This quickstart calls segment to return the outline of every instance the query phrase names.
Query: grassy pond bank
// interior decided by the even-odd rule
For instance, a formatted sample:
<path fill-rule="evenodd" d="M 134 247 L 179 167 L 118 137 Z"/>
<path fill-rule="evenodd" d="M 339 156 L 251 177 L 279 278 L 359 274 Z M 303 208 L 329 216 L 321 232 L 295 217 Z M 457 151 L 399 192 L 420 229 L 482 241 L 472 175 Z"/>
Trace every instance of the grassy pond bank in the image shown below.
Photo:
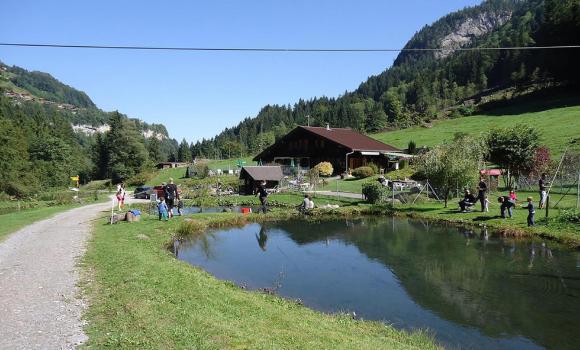
<path fill-rule="evenodd" d="M 358 314 L 366 321 L 354 320 L 350 312 L 358 309 L 320 309 L 332 314 L 320 313 L 302 305 L 314 306 L 306 300 L 297 303 L 291 295 L 288 300 L 271 294 L 268 289 L 250 292 L 243 290 L 245 283 L 241 279 L 234 283 L 217 279 L 221 276 L 209 268 L 207 272 L 175 258 L 171 252 L 175 243 L 199 239 L 189 245 L 210 248 L 213 242 L 204 239 L 206 232 L 251 227 L 251 240 L 258 257 L 261 251 L 259 245 L 260 225 L 276 225 L 283 222 L 295 222 L 299 227 L 332 220 L 341 222 L 354 221 L 366 213 L 384 217 L 387 213 L 402 216 L 431 215 L 438 209 L 408 210 L 371 207 L 354 201 L 342 202 L 346 207 L 336 211 L 314 210 L 313 215 L 298 220 L 295 210 L 290 209 L 300 197 L 294 194 L 275 198 L 280 207 L 267 214 L 253 214 L 245 216 L 236 213 L 194 214 L 161 223 L 146 214 L 141 222 L 129 224 L 105 225 L 105 220 L 95 223 L 95 233 L 85 260 L 87 271 L 85 290 L 92 305 L 87 314 L 90 347 L 191 348 L 385 348 L 391 349 L 437 348 L 441 337 L 435 339 L 430 331 L 418 331 L 412 325 L 392 319 L 386 323 L 365 320 L 384 318 Z M 463 323 L 457 317 L 471 308 L 489 307 L 489 318 L 499 311 L 493 301 L 474 305 L 452 293 L 441 291 L 447 288 L 460 288 L 465 281 L 475 286 L 474 293 L 495 293 L 493 288 L 501 288 L 501 272 L 486 278 L 481 260 L 488 254 L 482 250 L 484 241 L 486 247 L 509 251 L 512 243 L 517 246 L 515 258 L 519 259 L 517 276 L 521 275 L 524 259 L 528 265 L 530 244 L 534 243 L 539 255 L 542 240 L 515 240 L 510 238 L 482 240 L 470 217 L 460 214 L 468 228 L 460 233 L 461 242 L 457 242 L 458 228 L 452 225 L 453 247 L 464 261 L 454 259 L 453 253 L 444 261 L 424 260 L 423 271 L 402 270 L 393 275 L 396 282 L 411 272 L 413 276 L 428 276 L 420 288 L 437 288 L 438 294 L 424 297 L 438 299 L 437 305 L 448 306 L 434 313 L 445 322 L 459 322 L 452 327 L 477 327 L 481 325 L 468 316 Z M 412 239 L 397 239 L 397 235 L 384 235 L 393 238 L 400 258 L 405 257 L 405 247 L 422 242 L 437 244 L 438 240 Z M 545 344 L 543 339 L 528 339 L 535 329 L 531 323 L 525 327 L 516 327 L 506 341 L 520 333 L 525 338 L 523 344 Z M 318 245 L 327 241 L 345 242 L 328 232 L 309 230 L 315 233 L 309 239 Z M 476 330 L 487 338 L 502 333 L 500 328 L 487 327 Z M 491 219 L 486 222 L 490 230 L 507 226 L 501 220 Z M 443 256 L 448 247 L 442 239 L 439 247 L 430 253 L 434 256 Z M 510 312 L 499 315 L 504 326 L 512 321 Z M 517 222 L 511 232 L 531 234 Z M 534 297 L 522 300 L 521 308 L 531 307 Z M 546 335 L 552 344 L 559 334 L 552 332 Z M 248 283 L 249 290 L 268 287 Z M 432 305 L 428 299 L 418 303 L 430 309 Z M 382 264 L 380 259 L 370 253 L 367 258 Z M 493 266 L 501 264 L 501 258 L 491 259 Z M 250 205 L 255 198 L 248 197 L 243 205 Z M 561 251 L 550 243 L 548 247 L 556 252 Z M 317 198 L 317 203 L 324 204 L 325 199 Z M 402 330 L 392 327 L 390 323 L 401 326 Z M 431 324 L 418 329 L 432 329 Z M 466 246 L 466 254 L 458 249 Z M 431 250 L 429 243 L 423 250 Z M 446 304 L 440 300 L 451 298 Z M 278 251 L 271 246 L 267 251 Z M 458 267 L 447 271 L 450 265 Z M 183 253 L 185 245 L 178 248 Z M 204 267 L 195 261 L 189 262 Z"/>

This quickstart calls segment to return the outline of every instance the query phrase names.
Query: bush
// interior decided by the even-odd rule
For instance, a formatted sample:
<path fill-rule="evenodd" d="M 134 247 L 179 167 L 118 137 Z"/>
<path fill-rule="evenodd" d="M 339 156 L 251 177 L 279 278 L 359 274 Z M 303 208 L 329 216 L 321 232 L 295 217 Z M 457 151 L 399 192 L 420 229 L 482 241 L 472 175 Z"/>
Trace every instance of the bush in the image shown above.
<path fill-rule="evenodd" d="M 374 163 L 370 162 L 367 166 L 371 168 L 372 169 L 374 174 L 379 174 L 380 171 L 378 165 Z"/>
<path fill-rule="evenodd" d="M 187 169 L 186 173 L 186 177 L 203 179 L 209 176 L 209 166 L 205 163 L 197 163 Z"/>
<path fill-rule="evenodd" d="M 360 179 L 368 177 L 374 175 L 374 172 L 372 168 L 368 166 L 363 166 L 358 168 L 357 168 L 352 171 L 352 175 L 356 178 Z"/>
<path fill-rule="evenodd" d="M 318 170 L 320 176 L 331 176 L 333 173 L 333 169 L 334 171 L 332 164 L 329 162 L 321 162 L 314 167 L 314 168 Z"/>
<path fill-rule="evenodd" d="M 135 175 L 131 177 L 126 181 L 126 185 L 131 186 L 139 186 L 143 185 L 149 181 L 154 178 L 154 173 L 150 172 L 142 172 L 140 173 Z"/>
<path fill-rule="evenodd" d="M 561 211 L 559 217 L 558 215 L 557 220 L 561 222 L 566 223 L 580 224 L 580 211 L 573 209 L 566 209 Z"/>
<path fill-rule="evenodd" d="M 406 167 L 406 168 L 393 171 L 389 172 L 385 174 L 385 178 L 392 180 L 402 179 L 409 178 L 413 178 L 416 172 L 412 167 Z"/>
<path fill-rule="evenodd" d="M 21 183 L 12 182 L 8 182 L 1 188 L 3 192 L 4 192 L 10 196 L 12 196 L 18 198 L 25 198 L 31 196 L 32 194 L 35 190 L 32 188 Z"/>
<path fill-rule="evenodd" d="M 372 203 L 372 204 L 384 202 L 388 197 L 388 188 L 384 186 L 377 181 L 367 181 L 362 186 L 362 194 L 364 195 L 368 202 Z"/>

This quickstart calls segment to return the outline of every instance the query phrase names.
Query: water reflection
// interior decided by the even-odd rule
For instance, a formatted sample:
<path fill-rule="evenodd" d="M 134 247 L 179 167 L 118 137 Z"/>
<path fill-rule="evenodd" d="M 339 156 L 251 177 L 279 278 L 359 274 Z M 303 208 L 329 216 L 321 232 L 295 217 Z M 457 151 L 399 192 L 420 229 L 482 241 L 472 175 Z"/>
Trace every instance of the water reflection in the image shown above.
<path fill-rule="evenodd" d="M 261 250 L 266 251 L 266 245 L 268 238 L 266 231 L 265 225 L 261 225 L 260 229 L 259 234 L 256 235 L 256 238 L 258 242 L 258 244 Z"/>
<path fill-rule="evenodd" d="M 383 320 L 402 328 L 431 328 L 445 345 L 473 348 L 575 348 L 576 329 L 580 320 L 580 266 L 578 253 L 551 247 L 543 242 L 494 238 L 485 225 L 478 229 L 448 227 L 421 221 L 387 218 L 381 219 L 347 220 L 318 223 L 291 221 L 262 226 L 255 224 L 240 228 L 212 232 L 205 240 L 198 238 L 179 248 L 178 257 L 201 266 L 218 277 L 246 284 L 251 288 L 274 289 L 283 296 L 302 299 L 305 304 L 324 311 L 354 311 L 365 319 Z"/>

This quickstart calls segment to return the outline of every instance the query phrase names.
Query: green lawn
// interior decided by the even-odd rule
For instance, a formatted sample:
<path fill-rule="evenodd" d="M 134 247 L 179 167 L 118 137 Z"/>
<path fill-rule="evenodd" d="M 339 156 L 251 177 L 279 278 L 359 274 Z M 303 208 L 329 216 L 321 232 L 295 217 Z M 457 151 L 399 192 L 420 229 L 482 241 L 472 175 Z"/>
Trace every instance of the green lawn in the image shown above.
<path fill-rule="evenodd" d="M 340 180 L 342 179 L 333 179 L 328 181 L 328 185 L 316 189 L 318 190 L 326 190 L 331 191 L 348 192 L 361 194 L 362 190 L 362 184 L 368 181 L 376 180 L 379 177 L 378 176 L 374 176 L 362 179 L 355 179 L 355 178 Z"/>
<path fill-rule="evenodd" d="M 147 184 L 152 186 L 159 185 L 163 182 L 168 182 L 170 177 L 174 179 L 175 183 L 179 184 L 184 182 L 186 171 L 187 168 L 183 167 L 181 168 L 174 168 L 158 170 L 155 171 L 155 175 L 152 179 L 147 182 Z M 228 170 L 228 167 L 233 170 L 237 169 L 237 162 L 238 158 L 233 159 L 215 160 L 208 161 L 208 167 L 212 170 L 220 169 L 224 170 Z M 245 157 L 241 159 L 247 162 L 245 165 L 255 165 L 255 162 L 251 161 L 251 157 Z"/>
<path fill-rule="evenodd" d="M 146 215 L 141 222 L 106 225 L 104 221 L 98 222 L 84 261 L 87 274 L 84 290 L 89 299 L 89 308 L 85 316 L 89 323 L 86 329 L 89 339 L 86 345 L 90 348 L 190 349 L 436 349 L 431 337 L 420 332 L 408 333 L 378 322 L 358 321 L 344 315 L 328 315 L 314 311 L 295 302 L 272 295 L 244 290 L 230 282 L 218 280 L 202 270 L 175 259 L 166 247 L 185 218 L 178 218 L 163 223 Z M 196 214 L 194 222 L 213 221 L 215 225 L 225 225 L 229 220 L 240 224 L 241 215 L 225 213 L 221 214 Z"/>
<path fill-rule="evenodd" d="M 433 202 L 423 203 L 412 205 L 398 205 L 394 208 L 396 212 L 429 219 L 478 225 L 487 225 L 490 229 L 505 232 L 509 235 L 522 236 L 537 236 L 550 238 L 576 248 L 580 247 L 580 225 L 571 223 L 565 224 L 555 223 L 550 221 L 546 222 L 545 215 L 545 210 L 536 209 L 536 226 L 531 228 L 527 227 L 527 220 L 528 210 L 520 207 L 525 203 L 525 193 L 521 193 L 516 208 L 513 211 L 513 217 L 504 219 L 500 217 L 500 206 L 495 197 L 490 197 L 490 210 L 488 213 L 480 211 L 480 204 L 476 204 L 472 212 L 464 213 L 459 212 L 458 208 L 457 199 L 449 201 L 448 208 L 444 208 L 442 203 Z M 559 213 L 559 209 L 550 209 L 550 217 L 557 217 Z M 536 204 L 537 207 L 537 196 L 535 196 Z"/>
<path fill-rule="evenodd" d="M 230 158 L 232 159 L 214 160 L 210 160 L 208 163 L 208 167 L 212 170 L 220 169 L 225 170 L 231 169 L 233 170 L 238 169 L 237 164 L 238 158 Z M 241 160 L 246 162 L 245 165 L 248 166 L 256 165 L 256 162 L 252 161 L 253 156 L 242 157 Z"/>
<path fill-rule="evenodd" d="M 24 210 L 7 214 L 0 215 L 0 221 L 3 225 L 0 225 L 0 242 L 10 234 L 34 222 L 48 218 L 56 214 L 68 210 L 78 205 L 68 204 L 70 205 L 65 205 L 37 208 Z"/>
<path fill-rule="evenodd" d="M 187 167 L 181 167 L 179 168 L 172 168 L 166 169 L 156 170 L 156 175 L 152 179 L 147 182 L 147 184 L 152 186 L 161 185 L 162 182 L 168 183 L 170 178 L 174 179 L 175 183 L 181 183 L 186 173 Z"/>
<path fill-rule="evenodd" d="M 517 114 L 493 115 L 477 115 L 448 120 L 437 121 L 429 128 L 418 126 L 406 129 L 376 134 L 371 136 L 383 142 L 402 148 L 406 148 L 409 141 L 413 140 L 419 146 L 432 146 L 442 143 L 452 141 L 455 133 L 460 132 L 471 134 L 479 134 L 487 131 L 494 127 L 509 127 L 518 124 L 525 124 L 536 128 L 540 131 L 542 136 L 541 143 L 547 146 L 552 151 L 552 157 L 559 157 L 571 139 L 578 139 L 580 135 L 580 106 L 556 108 L 543 111 Z M 576 151 L 580 147 L 580 143 L 576 142 Z"/>

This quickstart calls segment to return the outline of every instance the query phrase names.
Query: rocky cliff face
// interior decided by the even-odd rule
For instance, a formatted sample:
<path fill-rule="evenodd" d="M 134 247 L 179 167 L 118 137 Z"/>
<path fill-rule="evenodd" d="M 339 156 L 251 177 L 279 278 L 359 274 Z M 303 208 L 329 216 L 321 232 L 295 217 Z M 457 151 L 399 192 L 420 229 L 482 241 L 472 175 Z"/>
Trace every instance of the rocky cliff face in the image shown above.
<path fill-rule="evenodd" d="M 89 136 L 97 134 L 103 134 L 109 131 L 110 127 L 107 123 L 100 126 L 94 126 L 86 124 L 78 124 L 80 125 L 71 124 L 73 131 L 77 133 L 81 133 Z M 141 132 L 145 139 L 149 139 L 154 137 L 160 141 L 161 141 L 169 137 L 161 133 L 156 132 L 152 130 L 146 129 Z"/>
<path fill-rule="evenodd" d="M 441 51 L 435 52 L 435 57 L 439 59 L 444 58 L 453 53 L 455 49 L 462 47 L 470 43 L 473 39 L 484 35 L 499 27 L 505 23 L 511 18 L 512 14 L 510 11 L 505 13 L 481 13 L 476 17 L 468 18 L 457 26 L 455 30 L 441 39 L 439 47 L 446 49 Z"/>

